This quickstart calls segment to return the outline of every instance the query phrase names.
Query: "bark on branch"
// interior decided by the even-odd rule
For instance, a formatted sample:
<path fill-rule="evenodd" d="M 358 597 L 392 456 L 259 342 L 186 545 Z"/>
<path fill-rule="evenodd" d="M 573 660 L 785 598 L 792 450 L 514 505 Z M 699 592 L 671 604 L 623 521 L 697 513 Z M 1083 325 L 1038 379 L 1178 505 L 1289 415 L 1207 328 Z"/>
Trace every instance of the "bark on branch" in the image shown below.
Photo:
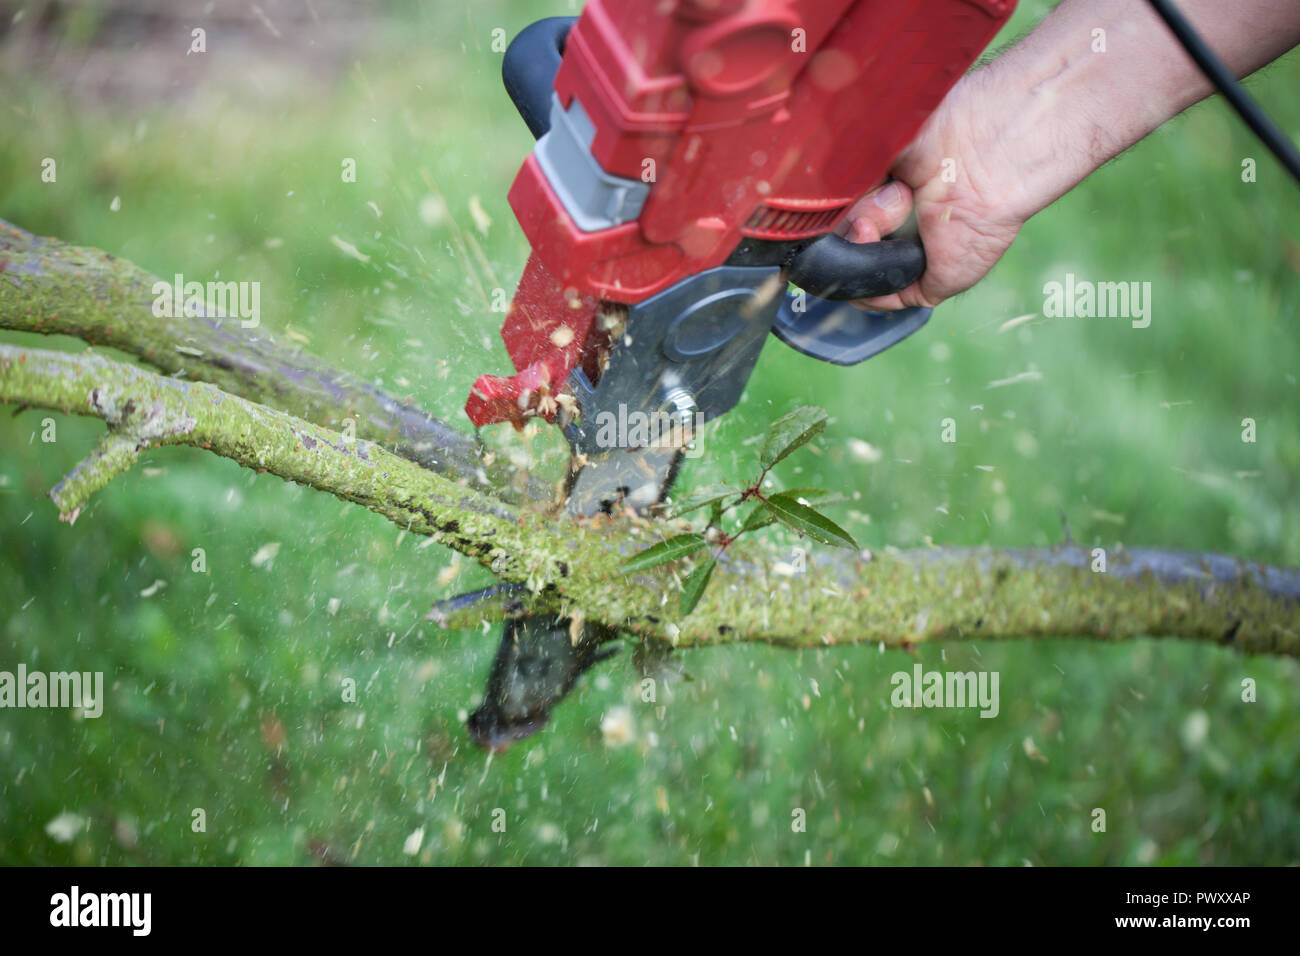
<path fill-rule="evenodd" d="M 40 237 L 0 220 L 0 329 L 71 336 L 93 345 L 105 345 L 132 355 L 165 374 L 215 384 L 223 390 L 337 429 L 345 418 L 353 418 L 357 436 L 377 442 L 426 468 L 491 489 L 503 497 L 548 499 L 554 491 L 549 485 L 500 465 L 484 466 L 477 442 L 415 405 L 327 364 L 300 349 L 281 344 L 265 329 L 244 329 L 239 318 L 212 315 L 159 317 L 153 313 L 155 276 L 110 253 Z"/>
<path fill-rule="evenodd" d="M 776 573 L 781 555 L 767 539 L 734 544 L 696 612 L 678 620 L 673 610 L 683 568 L 658 570 L 627 579 L 616 573 L 618 563 L 664 535 L 666 524 L 606 519 L 563 522 L 512 508 L 408 461 L 366 440 L 346 441 L 339 433 L 198 383 L 165 377 L 89 353 L 78 355 L 0 345 L 0 397 L 24 405 L 105 418 L 131 442 L 131 454 L 102 454 L 83 463 L 54 493 L 65 514 L 125 465 L 136 450 L 152 445 L 189 444 L 361 504 L 410 531 L 428 535 L 489 567 L 505 581 L 526 585 L 518 610 L 559 612 L 682 646 L 760 640 L 794 646 L 821 646 L 864 641 L 903 646 L 933 639 L 981 639 L 1042 636 L 1088 636 L 1111 639 L 1157 634 L 1212 640 L 1250 651 L 1300 655 L 1296 613 L 1300 572 L 1252 565 L 1229 558 L 1148 551 L 1113 556 L 1105 574 L 1088 571 L 1089 554 L 1077 548 L 1042 551 L 963 550 L 858 556 L 850 560 L 815 553 L 808 573 L 793 577 Z"/>
<path fill-rule="evenodd" d="M 813 552 L 807 573 L 787 577 L 773 539 L 747 538 L 730 547 L 699 607 L 683 620 L 676 615 L 677 593 L 690 561 L 627 578 L 616 573 L 622 560 L 680 527 L 636 520 L 564 520 L 514 507 L 483 489 L 473 442 L 438 421 L 305 355 L 288 356 L 267 339 L 250 340 L 216 319 L 158 320 L 149 309 L 152 277 L 104 253 L 54 244 L 14 230 L 0 244 L 0 328 L 66 334 L 115 346 L 172 375 L 164 375 L 97 356 L 0 345 L 0 401 L 102 418 L 110 430 L 98 449 L 51 492 L 63 516 L 71 518 L 97 488 L 129 466 L 143 448 L 186 443 L 361 504 L 413 533 L 428 534 L 524 588 L 509 601 L 486 601 L 450 613 L 451 625 L 519 611 L 561 613 L 682 646 L 753 640 L 802 647 L 867 641 L 898 647 L 933 640 L 1087 636 L 1110 640 L 1150 634 L 1209 640 L 1248 651 L 1300 655 L 1300 571 L 1266 567 L 1228 557 L 1145 550 L 1110 555 L 1106 574 L 1089 570 L 1090 554 L 1074 547 L 1041 551 L 948 550 L 857 555 Z M 350 441 L 321 422 L 338 421 L 343 407 L 368 409 L 357 421 L 358 438 Z"/>

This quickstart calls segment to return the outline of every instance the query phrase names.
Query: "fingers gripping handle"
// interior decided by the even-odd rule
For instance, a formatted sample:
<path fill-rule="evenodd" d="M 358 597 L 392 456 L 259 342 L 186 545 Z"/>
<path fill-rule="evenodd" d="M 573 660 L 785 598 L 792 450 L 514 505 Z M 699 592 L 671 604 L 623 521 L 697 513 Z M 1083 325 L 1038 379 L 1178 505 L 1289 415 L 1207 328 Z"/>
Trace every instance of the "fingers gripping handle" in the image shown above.
<path fill-rule="evenodd" d="M 813 296 L 834 301 L 870 298 L 900 291 L 918 280 L 926 268 L 925 251 L 919 239 L 914 237 L 894 238 L 868 243 L 854 243 L 836 234 L 827 234 L 808 245 L 793 257 L 787 269 L 789 280 Z"/>
<path fill-rule="evenodd" d="M 835 234 L 825 235 L 804 248 L 787 265 L 787 277 L 805 292 L 798 294 L 787 294 L 771 330 L 781 341 L 807 356 L 838 365 L 854 365 L 901 341 L 928 321 L 931 309 L 909 308 L 892 312 L 866 311 L 851 305 L 849 300 L 877 297 L 906 289 L 925 272 L 926 260 L 922 243 L 914 236 L 887 239 L 870 243 L 853 243 Z"/>

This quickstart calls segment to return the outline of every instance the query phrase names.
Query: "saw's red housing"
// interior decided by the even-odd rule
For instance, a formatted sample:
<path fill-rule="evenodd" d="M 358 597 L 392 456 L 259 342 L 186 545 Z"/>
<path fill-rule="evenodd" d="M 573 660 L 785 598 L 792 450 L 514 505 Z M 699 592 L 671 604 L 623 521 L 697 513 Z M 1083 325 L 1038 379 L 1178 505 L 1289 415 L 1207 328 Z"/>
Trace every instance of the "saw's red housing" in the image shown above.
<path fill-rule="evenodd" d="M 589 233 L 579 230 L 533 155 L 526 159 L 508 198 L 533 251 L 502 333 L 517 374 L 508 378 L 481 376 L 465 409 L 476 425 L 554 413 L 543 398 L 560 390 L 568 374 L 595 346 L 594 316 L 600 299 L 632 305 L 726 259 L 744 237 L 790 241 L 832 231 L 855 200 L 883 180 L 892 162 L 1013 11 L 1016 0 L 589 0 L 568 36 L 554 89 L 563 108 L 576 97 L 596 128 L 590 151 L 606 173 L 651 184 L 639 219 Z"/>

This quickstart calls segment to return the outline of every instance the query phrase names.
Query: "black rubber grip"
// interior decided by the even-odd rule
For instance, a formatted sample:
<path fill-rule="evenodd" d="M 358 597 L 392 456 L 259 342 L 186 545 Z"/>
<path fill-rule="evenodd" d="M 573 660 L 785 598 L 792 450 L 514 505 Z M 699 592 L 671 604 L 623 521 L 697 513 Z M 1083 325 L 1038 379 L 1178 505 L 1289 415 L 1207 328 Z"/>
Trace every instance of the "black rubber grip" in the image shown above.
<path fill-rule="evenodd" d="M 828 234 L 812 242 L 793 257 L 787 268 L 788 279 L 812 296 L 828 300 L 850 300 L 876 297 L 899 291 L 911 285 L 924 273 L 926 265 L 924 248 L 918 238 L 897 238 L 868 243 L 854 243 L 835 234 Z"/>
<path fill-rule="evenodd" d="M 539 138 L 549 130 L 554 80 L 561 63 L 565 41 L 577 17 L 553 17 L 534 22 L 519 33 L 510 44 L 504 55 L 502 73 L 505 88 L 534 138 Z"/>

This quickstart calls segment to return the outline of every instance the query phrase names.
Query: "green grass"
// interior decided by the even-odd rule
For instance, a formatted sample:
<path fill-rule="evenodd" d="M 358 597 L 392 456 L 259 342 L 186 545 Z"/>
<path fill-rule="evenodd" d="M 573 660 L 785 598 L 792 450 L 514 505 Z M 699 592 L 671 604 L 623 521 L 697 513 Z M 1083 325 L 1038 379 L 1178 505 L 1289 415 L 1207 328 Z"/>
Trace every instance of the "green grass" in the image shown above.
<path fill-rule="evenodd" d="M 1118 645 L 1060 640 L 920 648 L 925 667 L 1000 671 L 1001 715 L 891 709 L 889 676 L 915 658 L 866 646 L 797 653 L 762 647 L 721 647 L 684 656 L 693 680 L 643 704 L 628 649 L 586 679 L 542 734 L 491 761 L 467 743 L 462 720 L 476 702 L 495 648 L 495 633 L 443 633 L 420 619 L 432 600 L 488 583 L 489 575 L 359 509 L 192 449 L 160 449 L 99 495 L 71 528 L 42 495 L 93 443 L 102 425 L 56 416 L 57 442 L 41 442 L 43 412 L 0 415 L 0 668 L 103 670 L 110 691 L 103 718 L 77 721 L 65 711 L 0 711 L 0 863 L 311 863 L 327 858 L 369 863 L 1296 863 L 1300 858 L 1296 663 L 1152 638 Z M 1220 101 L 1195 108 L 1034 220 L 985 283 L 943 307 L 916 337 L 860 368 L 822 367 L 771 342 L 740 406 L 709 435 L 709 456 L 690 464 L 682 489 L 750 475 L 764 426 L 799 402 L 825 406 L 834 418 L 816 452 L 801 451 L 780 467 L 788 482 L 846 490 L 855 500 L 831 512 L 864 546 L 1043 545 L 1062 540 L 1061 511 L 1080 543 L 1220 550 L 1274 563 L 1300 565 L 1299 193 Z M 250 96 L 220 35 L 209 35 L 211 73 L 191 93 L 127 104 L 67 96 L 58 77 L 8 81 L 0 132 L 0 215 L 33 230 L 121 254 L 159 274 L 260 280 L 265 326 L 304 337 L 313 351 L 417 400 L 454 423 L 474 375 L 507 369 L 490 290 L 512 286 L 528 253 L 504 194 L 531 141 L 501 89 L 489 38 L 567 5 L 478 3 L 404 6 L 372 26 L 372 42 L 356 63 L 328 75 L 282 67 L 292 81 Z M 1042 285 L 1071 271 L 1081 278 L 1151 281 L 1155 316 L 1145 331 L 1105 319 L 1040 320 L 999 335 L 1002 321 L 1042 309 Z M 1293 54 L 1250 84 L 1285 130 L 1300 134 L 1300 60 Z M 615 707 L 631 712 L 633 743 L 608 746 L 599 723 Z M 66 810 L 87 822 L 69 844 L 48 837 L 45 824 Z M 84 15 L 70 28 L 64 45 L 109 42 Z M 879 463 L 858 464 L 847 450 L 852 437 L 882 449 Z M 1026 1 L 1006 36 L 1028 29 L 1047 4 Z M 179 54 L 152 63 L 157 71 L 198 69 Z M 340 183 L 342 157 L 358 159 L 359 183 Z M 1240 182 L 1241 157 L 1259 160 L 1259 182 Z M 474 196 L 492 221 L 482 236 L 468 208 Z M 1041 379 L 991 389 L 988 384 L 1033 369 Z M 58 183 L 39 181 L 42 157 L 58 159 Z M 370 263 L 344 257 L 330 237 L 356 244 Z M 553 457 L 562 444 L 545 432 L 531 446 Z M 423 826 L 421 854 L 404 856 L 403 841 Z M 956 419 L 958 443 L 939 441 L 941 420 Z M 1258 681 L 1258 703 L 1240 702 L 1244 677 Z M 1258 443 L 1240 441 L 1244 417 L 1258 422 Z M 1090 831 L 1094 807 L 1107 810 L 1107 833 Z M 254 567 L 253 554 L 279 541 L 274 560 Z M 340 700 L 346 677 L 360 687 L 356 705 Z M 207 832 L 191 832 L 193 808 L 206 810 Z M 791 831 L 793 809 L 807 811 L 807 832 Z M 204 548 L 206 573 L 191 570 L 192 549 Z M 309 37 L 288 36 L 285 47 L 301 56 Z"/>

